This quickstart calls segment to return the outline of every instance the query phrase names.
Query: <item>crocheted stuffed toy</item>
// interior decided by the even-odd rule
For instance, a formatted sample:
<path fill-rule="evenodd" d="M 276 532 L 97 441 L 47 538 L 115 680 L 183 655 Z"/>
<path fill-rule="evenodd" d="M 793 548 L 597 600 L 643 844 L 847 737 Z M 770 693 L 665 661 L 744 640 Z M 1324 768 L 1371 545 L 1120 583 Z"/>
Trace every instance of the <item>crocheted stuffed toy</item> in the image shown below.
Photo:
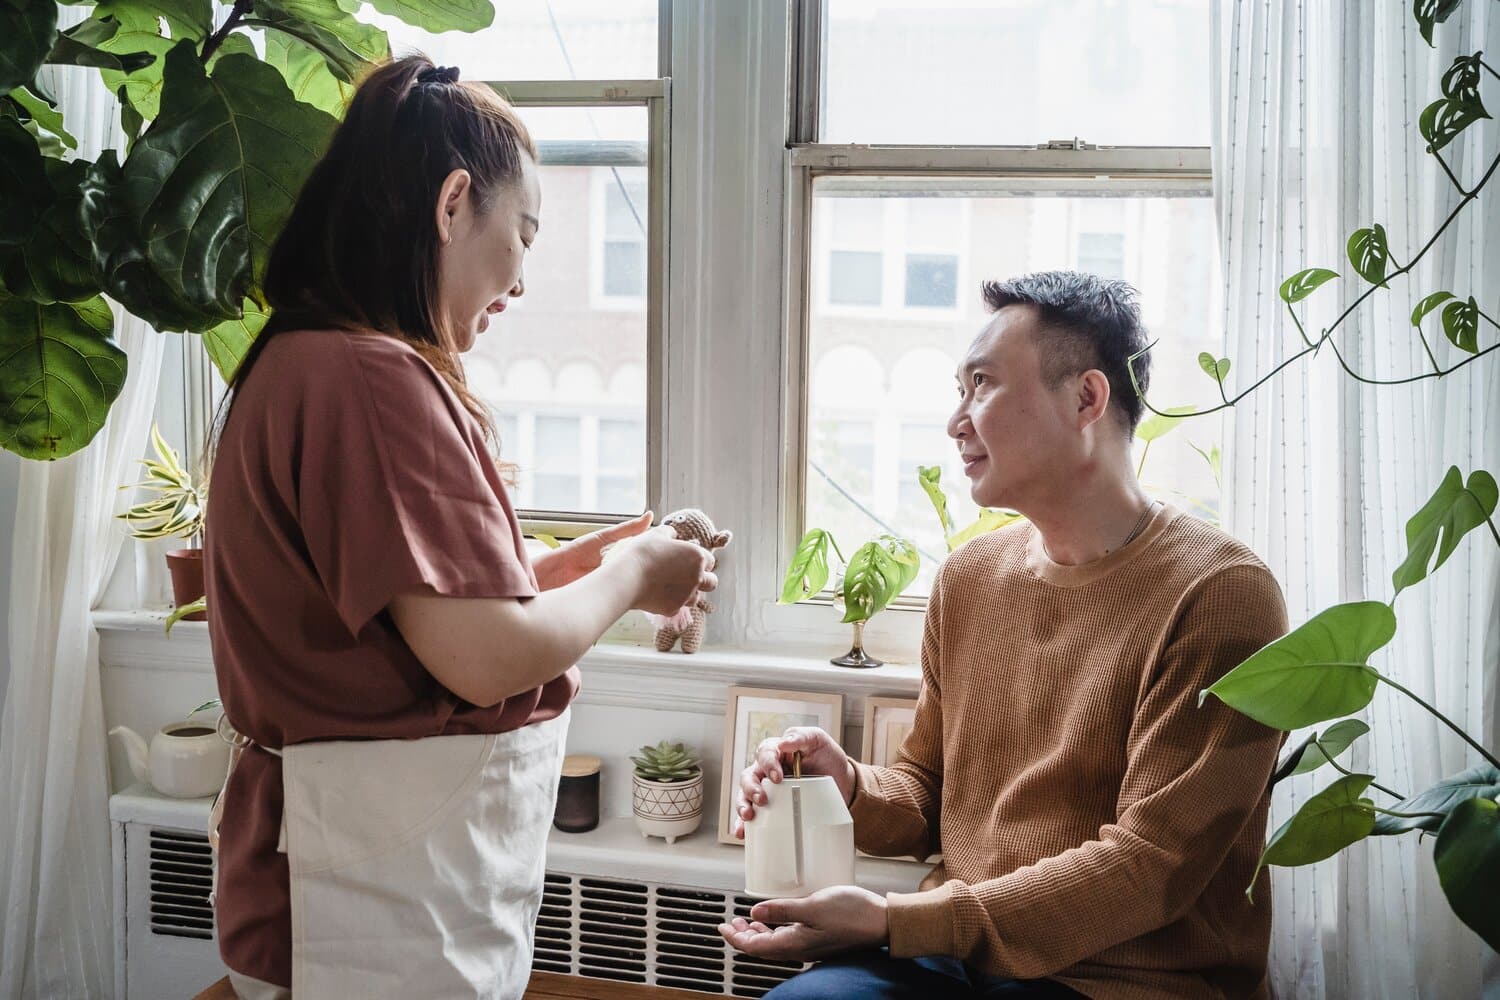
<path fill-rule="evenodd" d="M 700 596 L 695 603 L 684 608 L 674 617 L 650 616 L 657 624 L 655 639 L 657 651 L 666 652 L 672 650 L 680 638 L 682 652 L 690 654 L 698 651 L 704 632 L 706 615 L 712 612 L 713 606 L 707 599 Z M 683 509 L 664 517 L 662 524 L 672 527 L 679 539 L 694 542 L 710 550 L 720 549 L 729 543 L 733 534 L 728 531 L 716 531 L 714 524 L 703 511 L 695 509 Z"/>

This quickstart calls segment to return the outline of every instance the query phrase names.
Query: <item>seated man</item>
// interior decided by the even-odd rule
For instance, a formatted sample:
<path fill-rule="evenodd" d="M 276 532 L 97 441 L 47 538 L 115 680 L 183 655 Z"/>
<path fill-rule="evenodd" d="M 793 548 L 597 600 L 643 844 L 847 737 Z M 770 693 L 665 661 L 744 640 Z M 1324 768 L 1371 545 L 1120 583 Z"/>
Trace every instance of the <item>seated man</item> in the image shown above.
<path fill-rule="evenodd" d="M 1244 545 L 1203 521 L 1145 495 L 1134 473 L 1130 443 L 1144 407 L 1132 387 L 1126 359 L 1146 346 L 1133 290 L 1124 282 L 1053 271 L 984 286 L 994 318 L 976 338 L 958 373 L 960 402 L 947 428 L 961 451 L 976 503 L 1017 509 L 1029 519 L 976 539 L 948 557 L 931 594 L 922 649 L 923 680 L 914 726 L 891 768 L 854 763 L 821 729 L 796 729 L 762 744 L 738 789 L 736 834 L 765 799 L 761 781 L 779 782 L 793 751 L 803 752 L 803 771 L 833 775 L 851 806 L 857 846 L 874 855 L 944 855 L 916 893 L 879 896 L 854 886 L 831 887 L 804 899 L 767 901 L 720 930 L 734 946 L 753 955 L 802 960 L 839 956 L 773 989 L 773 1000 L 832 997 L 1082 996 L 1136 1000 L 1264 997 L 1271 912 L 1266 878 L 1245 898 L 1265 838 L 1268 792 L 1281 735 L 1198 693 L 1286 629 L 1283 600 L 1271 573 Z M 1143 391 L 1148 371 L 1144 356 L 1135 365 Z"/>

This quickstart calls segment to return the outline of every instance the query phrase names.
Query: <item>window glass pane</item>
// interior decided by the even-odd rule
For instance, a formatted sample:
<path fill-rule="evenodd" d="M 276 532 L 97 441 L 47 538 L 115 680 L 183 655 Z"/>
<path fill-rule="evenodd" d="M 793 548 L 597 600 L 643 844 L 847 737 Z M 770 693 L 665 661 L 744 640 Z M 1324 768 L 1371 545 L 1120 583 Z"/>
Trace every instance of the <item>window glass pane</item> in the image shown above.
<path fill-rule="evenodd" d="M 938 307 L 951 308 L 956 304 L 957 257 L 950 255 L 908 254 L 906 258 L 906 281 L 905 302 L 908 307 Z"/>
<path fill-rule="evenodd" d="M 955 250 L 960 240 L 959 228 L 962 222 L 961 203 L 953 198 L 934 198 L 911 199 L 907 204 L 907 239 L 910 246 L 928 249 Z"/>
<path fill-rule="evenodd" d="M 658 0 L 504 0 L 495 4 L 496 14 L 491 27 L 472 33 L 453 31 L 434 35 L 367 8 L 359 16 L 388 32 L 396 56 L 418 49 L 439 63 L 460 66 L 464 78 L 486 80 L 644 79 L 658 76 Z"/>
<path fill-rule="evenodd" d="M 640 421 L 628 420 L 600 419 L 599 424 L 599 440 L 598 509 L 612 513 L 637 513 L 645 507 L 645 483 L 644 472 L 646 460 L 644 426 Z"/>
<path fill-rule="evenodd" d="M 838 245 L 850 247 L 861 247 L 878 246 L 883 243 L 885 206 L 880 199 L 866 198 L 842 198 L 832 206 L 832 240 Z"/>
<path fill-rule="evenodd" d="M 821 141 L 835 143 L 987 144 L 1028 145 L 1076 136 L 1097 145 L 1208 145 L 1209 128 L 1209 0 L 944 0 L 931 4 L 908 0 L 828 0 L 825 24 L 824 107 Z"/>
<path fill-rule="evenodd" d="M 1216 389 L 1195 364 L 1199 350 L 1222 354 L 1212 199 L 1205 196 L 1141 194 L 1127 190 L 1108 196 L 1085 196 L 1077 191 L 1018 178 L 983 183 L 949 199 L 964 222 L 955 254 L 941 255 L 900 246 L 907 273 L 907 300 L 883 311 L 841 312 L 833 295 L 811 297 L 806 525 L 831 529 L 846 554 L 875 534 L 891 529 L 914 540 L 924 552 L 924 569 L 911 592 L 925 594 L 945 547 L 935 513 L 914 477 L 918 465 L 939 465 L 953 518 L 960 529 L 972 522 L 977 512 L 945 425 L 955 405 L 954 371 L 973 338 L 989 320 L 979 293 L 980 282 L 1049 269 L 1114 268 L 1139 290 L 1144 323 L 1153 339 L 1152 402 L 1159 407 L 1217 402 Z M 1192 447 L 1210 451 L 1220 443 L 1217 417 L 1185 422 L 1152 445 L 1141 476 L 1148 491 L 1199 516 L 1216 517 L 1219 489 L 1210 466 Z M 934 179 L 914 178 L 822 178 L 814 186 L 814 221 L 853 189 L 862 197 L 881 186 L 897 211 L 933 202 Z M 809 277 L 816 283 L 825 255 L 835 276 L 841 252 L 829 249 L 828 227 L 815 224 Z M 925 294 L 951 307 L 942 313 L 915 308 Z M 964 285 L 955 285 L 956 260 L 963 259 Z"/>
<path fill-rule="evenodd" d="M 644 243 L 647 231 L 648 204 L 645 171 L 640 168 L 620 168 L 615 170 L 601 169 L 606 204 L 605 235 L 610 240 L 633 240 Z"/>
<path fill-rule="evenodd" d="M 829 302 L 838 305 L 860 305 L 877 306 L 881 304 L 881 282 L 882 256 L 879 252 L 835 250 L 830 253 L 829 280 Z"/>
<path fill-rule="evenodd" d="M 645 509 L 647 331 L 645 289 L 647 250 L 645 239 L 611 238 L 608 193 L 616 172 L 633 195 L 646 196 L 646 174 L 642 168 L 551 165 L 541 167 L 541 227 L 524 266 L 525 293 L 495 318 L 464 359 L 472 389 L 495 410 L 516 421 L 516 432 L 502 435 L 501 458 L 516 464 L 519 505 L 526 509 L 586 513 L 625 513 Z M 644 109 L 631 108 L 633 128 L 625 137 L 645 143 L 648 128 Z M 616 455 L 614 494 L 597 478 L 604 455 Z M 595 422 L 615 421 L 608 447 L 596 439 Z M 540 109 L 521 108 L 521 116 L 531 125 Z M 560 452 L 559 436 L 571 435 L 566 452 Z M 632 435 L 635 441 L 627 448 L 623 437 Z"/>

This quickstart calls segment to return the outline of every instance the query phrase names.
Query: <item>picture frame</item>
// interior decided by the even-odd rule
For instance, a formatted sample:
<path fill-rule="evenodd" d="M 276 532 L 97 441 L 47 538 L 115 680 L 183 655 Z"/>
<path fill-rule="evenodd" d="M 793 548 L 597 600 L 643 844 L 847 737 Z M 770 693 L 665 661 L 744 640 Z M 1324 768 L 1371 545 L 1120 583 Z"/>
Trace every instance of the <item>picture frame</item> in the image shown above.
<path fill-rule="evenodd" d="M 917 698 L 910 698 L 870 696 L 866 697 L 860 762 L 887 767 L 897 762 L 900 745 L 914 725 Z"/>
<path fill-rule="evenodd" d="M 792 726 L 818 726 L 841 742 L 842 734 L 843 695 L 839 694 L 796 690 L 782 690 L 735 685 L 728 688 L 725 713 L 725 733 L 721 777 L 721 799 L 719 807 L 718 839 L 722 843 L 742 846 L 744 842 L 732 836 L 732 809 L 740 772 L 753 761 L 755 747 L 766 737 L 779 735 Z"/>

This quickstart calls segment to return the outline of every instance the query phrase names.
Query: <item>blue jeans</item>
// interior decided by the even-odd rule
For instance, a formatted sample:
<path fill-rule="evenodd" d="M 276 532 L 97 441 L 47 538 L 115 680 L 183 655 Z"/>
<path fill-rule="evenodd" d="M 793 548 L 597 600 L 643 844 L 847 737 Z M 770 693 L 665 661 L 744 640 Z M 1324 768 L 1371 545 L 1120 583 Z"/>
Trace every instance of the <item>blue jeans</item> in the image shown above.
<path fill-rule="evenodd" d="M 1020 981 L 983 974 L 950 957 L 892 958 L 884 951 L 859 954 L 824 962 L 769 991 L 763 1000 L 909 1000 L 1001 998 L 1012 1000 L 1061 1000 L 1083 995 L 1053 980 Z"/>

